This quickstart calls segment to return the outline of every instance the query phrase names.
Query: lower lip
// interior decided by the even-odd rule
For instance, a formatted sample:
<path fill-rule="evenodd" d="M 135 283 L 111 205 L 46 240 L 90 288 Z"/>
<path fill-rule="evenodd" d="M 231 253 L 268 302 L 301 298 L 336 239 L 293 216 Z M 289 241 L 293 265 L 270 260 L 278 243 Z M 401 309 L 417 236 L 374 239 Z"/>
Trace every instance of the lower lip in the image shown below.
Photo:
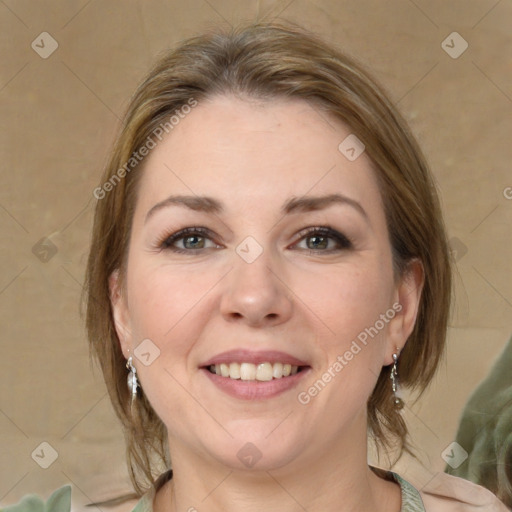
<path fill-rule="evenodd" d="M 240 379 L 233 379 L 212 373 L 208 369 L 200 368 L 206 375 L 220 390 L 233 397 L 246 400 L 261 400 L 271 398 L 276 396 L 295 387 L 304 377 L 309 372 L 310 368 L 305 368 L 296 374 L 269 381 L 244 381 Z"/>

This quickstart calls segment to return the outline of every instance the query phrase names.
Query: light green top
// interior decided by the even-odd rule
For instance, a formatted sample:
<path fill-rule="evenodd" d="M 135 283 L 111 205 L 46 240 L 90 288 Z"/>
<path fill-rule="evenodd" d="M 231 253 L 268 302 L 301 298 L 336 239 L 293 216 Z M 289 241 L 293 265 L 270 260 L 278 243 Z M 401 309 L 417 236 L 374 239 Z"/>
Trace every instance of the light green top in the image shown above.
<path fill-rule="evenodd" d="M 71 487 L 67 485 L 54 492 L 46 502 L 35 495 L 27 495 L 18 504 L 2 508 L 0 508 L 0 512 L 70 512 L 71 508 Z M 378 470 L 389 479 L 393 479 L 400 485 L 402 501 L 400 512 L 426 512 L 419 492 L 410 484 L 398 475 L 392 472 L 385 472 Z M 147 494 L 142 497 L 133 510 L 133 512 L 153 512 L 153 500 L 158 489 L 171 478 L 172 472 L 170 471 L 160 476 L 155 485 Z"/>
<path fill-rule="evenodd" d="M 412 485 L 395 473 L 381 470 L 376 470 L 376 468 L 372 468 L 381 475 L 391 480 L 395 480 L 400 485 L 402 502 L 400 512 L 426 512 L 422 499 L 418 491 Z M 153 501 L 157 490 L 166 482 L 170 479 L 172 473 L 168 472 L 163 474 L 157 481 L 154 487 L 145 495 L 141 499 L 133 510 L 132 512 L 153 512 Z"/>

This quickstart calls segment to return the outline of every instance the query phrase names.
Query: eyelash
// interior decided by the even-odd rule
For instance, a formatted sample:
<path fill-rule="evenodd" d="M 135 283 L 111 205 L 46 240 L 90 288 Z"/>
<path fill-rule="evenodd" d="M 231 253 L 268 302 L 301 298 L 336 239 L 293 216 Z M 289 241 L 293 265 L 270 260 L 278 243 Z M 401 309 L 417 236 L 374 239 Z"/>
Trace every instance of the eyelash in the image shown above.
<path fill-rule="evenodd" d="M 184 254 L 193 254 L 197 252 L 203 249 L 180 249 L 172 245 L 180 240 L 196 235 L 202 238 L 213 239 L 213 233 L 209 230 L 205 228 L 199 227 L 190 227 L 178 231 L 175 233 L 169 236 L 166 235 L 162 241 L 158 245 L 158 247 L 164 250 L 171 250 L 172 252 Z"/>
<path fill-rule="evenodd" d="M 323 238 L 329 238 L 335 241 L 338 246 L 334 249 L 326 249 L 320 252 L 330 253 L 336 251 L 353 249 L 353 244 L 350 238 L 328 226 L 320 226 L 318 227 L 311 227 L 303 229 L 299 233 L 300 239 L 294 245 L 307 238 L 315 236 Z M 319 252 L 312 249 L 305 249 L 311 253 Z"/>
<path fill-rule="evenodd" d="M 317 227 L 311 227 L 301 230 L 298 234 L 300 237 L 298 241 L 294 243 L 294 246 L 305 239 L 315 236 L 322 238 L 328 238 L 336 242 L 337 247 L 333 249 L 326 249 L 319 251 L 312 249 L 301 249 L 313 253 L 317 254 L 322 253 L 330 253 L 342 250 L 348 250 L 353 248 L 353 244 L 351 239 L 345 235 L 327 226 L 321 226 Z M 208 239 L 213 241 L 214 235 L 210 230 L 200 227 L 189 227 L 178 231 L 169 236 L 166 235 L 158 244 L 158 247 L 163 250 L 169 250 L 176 253 L 183 254 L 193 254 L 209 248 L 191 249 L 181 249 L 174 246 L 175 243 L 188 237 L 196 236 L 200 238 Z"/>

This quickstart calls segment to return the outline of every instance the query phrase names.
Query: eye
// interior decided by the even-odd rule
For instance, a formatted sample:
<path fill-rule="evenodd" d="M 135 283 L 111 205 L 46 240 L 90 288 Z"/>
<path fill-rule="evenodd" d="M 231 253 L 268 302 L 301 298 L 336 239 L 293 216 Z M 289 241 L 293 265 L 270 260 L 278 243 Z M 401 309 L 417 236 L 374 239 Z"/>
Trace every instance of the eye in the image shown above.
<path fill-rule="evenodd" d="M 335 251 L 351 249 L 353 245 L 349 238 L 337 231 L 329 227 L 311 227 L 301 231 L 299 234 L 301 238 L 298 243 L 295 244 L 294 247 L 305 250 L 316 252 L 333 252 Z"/>
<path fill-rule="evenodd" d="M 190 227 L 178 231 L 166 237 L 160 242 L 159 247 L 164 250 L 170 250 L 179 253 L 192 253 L 206 249 L 217 248 L 221 247 L 212 240 L 213 234 L 208 229 L 199 227 Z"/>

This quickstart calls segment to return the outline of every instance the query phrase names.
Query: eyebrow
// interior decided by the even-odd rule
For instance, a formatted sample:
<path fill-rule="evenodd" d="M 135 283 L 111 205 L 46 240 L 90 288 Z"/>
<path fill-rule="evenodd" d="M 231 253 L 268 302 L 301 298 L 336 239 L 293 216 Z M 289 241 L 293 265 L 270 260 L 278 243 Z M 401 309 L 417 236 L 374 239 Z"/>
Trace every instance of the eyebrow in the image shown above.
<path fill-rule="evenodd" d="M 220 214 L 223 210 L 222 204 L 215 199 L 209 197 L 203 196 L 179 195 L 171 195 L 162 201 L 154 205 L 146 214 L 145 222 L 158 211 L 167 207 L 176 205 L 185 207 L 194 211 L 199 211 L 209 213 Z"/>
<path fill-rule="evenodd" d="M 368 216 L 366 212 L 359 202 L 344 195 L 340 194 L 330 194 L 330 195 L 314 197 L 310 196 L 305 196 L 298 198 L 293 198 L 286 202 L 282 209 L 284 214 L 288 214 L 298 212 L 306 212 L 318 210 L 326 208 L 334 204 L 341 204 L 350 206 L 356 210 L 368 221 Z"/>
<path fill-rule="evenodd" d="M 282 214 L 288 214 L 302 212 L 309 212 L 324 209 L 334 204 L 341 204 L 351 206 L 357 211 L 368 221 L 368 216 L 361 204 L 355 200 L 341 194 L 331 194 L 323 196 L 305 196 L 298 198 L 291 198 L 282 206 Z M 194 211 L 217 214 L 221 214 L 224 209 L 222 203 L 213 198 L 205 196 L 179 195 L 171 195 L 162 201 L 154 205 L 146 214 L 145 222 L 158 211 L 164 208 L 172 206 L 181 206 Z"/>

